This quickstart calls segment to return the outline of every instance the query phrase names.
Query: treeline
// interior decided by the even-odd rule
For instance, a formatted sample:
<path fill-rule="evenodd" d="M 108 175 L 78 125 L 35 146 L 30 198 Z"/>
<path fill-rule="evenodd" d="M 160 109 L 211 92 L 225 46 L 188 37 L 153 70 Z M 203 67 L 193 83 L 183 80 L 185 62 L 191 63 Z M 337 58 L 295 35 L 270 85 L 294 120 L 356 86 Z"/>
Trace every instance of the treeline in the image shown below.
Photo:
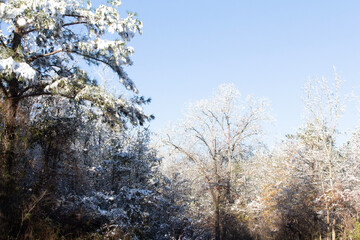
<path fill-rule="evenodd" d="M 178 201 L 186 205 L 189 217 L 202 228 L 207 228 L 216 239 L 360 239 L 360 224 L 359 220 L 360 200 L 360 162 L 359 158 L 360 144 L 360 135 L 358 129 L 353 130 L 352 136 L 343 144 L 336 143 L 336 139 L 342 134 L 338 130 L 339 119 L 344 110 L 343 100 L 339 94 L 341 82 L 335 72 L 335 81 L 329 82 L 325 79 L 310 81 L 306 84 L 304 97 L 306 118 L 304 124 L 296 133 L 288 135 L 270 150 L 261 142 L 264 122 L 270 119 L 264 100 L 248 97 L 242 101 L 239 91 L 232 85 L 222 85 L 211 99 L 200 101 L 189 106 L 187 113 L 184 119 L 164 132 L 161 137 L 163 143 L 159 149 L 163 157 L 162 172 L 174 182 L 178 182 L 181 187 L 178 191 L 186 191 L 187 199 L 179 198 Z"/>
<path fill-rule="evenodd" d="M 157 169 L 160 161 L 153 150 L 148 147 L 149 133 L 146 128 L 132 127 L 117 129 L 108 125 L 102 117 L 90 113 L 88 107 L 65 99 L 51 97 L 38 99 L 33 102 L 23 102 L 18 108 L 16 129 L 13 144 L 9 143 L 6 125 L 2 121 L 1 145 L 2 149 L 1 162 L 1 239 L 132 239 L 168 239 L 167 235 L 173 234 L 175 227 L 181 226 L 182 222 L 178 218 L 182 208 L 171 203 L 172 193 L 168 191 L 163 178 Z M 12 144 L 13 163 L 10 170 L 4 168 L 8 155 L 4 149 L 8 149 L 10 144 Z M 43 105 L 40 110 L 28 112 L 28 110 L 39 104 Z M 5 105 L 1 107 L 2 119 L 6 118 L 4 111 Z"/>

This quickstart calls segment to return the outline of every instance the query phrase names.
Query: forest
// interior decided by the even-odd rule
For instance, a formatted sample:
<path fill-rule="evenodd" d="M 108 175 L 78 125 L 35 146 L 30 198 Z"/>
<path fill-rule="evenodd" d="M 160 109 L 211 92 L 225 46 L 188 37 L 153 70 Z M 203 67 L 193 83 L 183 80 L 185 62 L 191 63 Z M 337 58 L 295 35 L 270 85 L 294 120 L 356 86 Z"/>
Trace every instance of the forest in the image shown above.
<path fill-rule="evenodd" d="M 152 100 L 141 95 L 124 67 L 132 65 L 133 48 L 128 43 L 137 35 L 141 35 L 143 26 L 135 13 L 120 14 L 121 0 L 110 0 L 96 6 L 89 1 L 73 0 L 6 0 L 0 3 L 0 239 L 56 239 L 134 239 L 175 240 L 196 239 L 235 240 L 239 239 L 276 240 L 296 239 L 313 240 L 360 239 L 360 128 L 351 129 L 351 136 L 344 141 L 337 140 L 348 136 L 339 130 L 340 119 L 345 110 L 346 98 L 341 94 L 342 80 L 334 69 L 333 79 L 314 78 L 304 83 L 304 98 L 305 119 L 296 132 L 289 132 L 275 147 L 269 147 L 264 140 L 265 126 L 273 120 L 269 102 L 264 98 L 242 95 L 234 84 L 220 84 L 211 97 L 189 104 L 183 118 L 156 133 L 149 127 L 155 117 L 143 110 Z M 123 94 L 116 94 L 104 88 L 101 83 L 106 76 L 93 75 L 96 68 L 105 67 L 115 74 L 123 89 Z"/>

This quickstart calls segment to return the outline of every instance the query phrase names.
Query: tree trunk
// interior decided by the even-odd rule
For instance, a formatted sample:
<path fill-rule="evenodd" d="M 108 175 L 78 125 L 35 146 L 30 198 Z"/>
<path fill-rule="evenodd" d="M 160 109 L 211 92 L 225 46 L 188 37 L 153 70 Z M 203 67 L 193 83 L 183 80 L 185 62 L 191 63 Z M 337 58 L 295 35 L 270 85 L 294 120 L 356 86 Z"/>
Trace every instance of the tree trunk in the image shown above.
<path fill-rule="evenodd" d="M 17 114 L 18 101 L 13 99 L 7 99 L 5 109 L 6 107 L 5 114 L 5 133 L 3 139 L 4 159 L 1 161 L 3 161 L 2 165 L 4 166 L 4 176 L 6 177 L 10 177 L 11 175 L 15 159 L 15 152 L 16 136 L 17 122 L 16 118 Z"/>
<path fill-rule="evenodd" d="M 330 240 L 330 234 L 329 236 L 330 232 L 330 213 L 328 205 L 328 203 L 326 203 L 326 212 L 327 216 L 326 214 L 327 231 L 326 239 L 329 240 Z"/>
<path fill-rule="evenodd" d="M 213 199 L 215 215 L 214 214 L 215 220 L 214 218 L 215 230 L 215 240 L 220 240 L 221 238 L 221 230 L 220 223 L 221 225 L 220 208 L 220 183 L 220 178 L 218 172 L 218 165 L 217 158 L 215 155 L 212 160 L 213 160 L 213 165 L 215 181 L 215 185 L 214 188 L 215 192 L 213 192 Z"/>
<path fill-rule="evenodd" d="M 336 220 L 334 217 L 332 227 L 332 240 L 336 240 L 336 234 L 335 230 Z"/>
<path fill-rule="evenodd" d="M 219 240 L 221 239 L 220 216 L 220 193 L 218 187 L 212 188 L 210 192 L 212 197 L 214 209 L 214 230 L 215 240 Z"/>
<path fill-rule="evenodd" d="M 218 201 L 219 199 L 218 198 L 215 204 L 215 217 L 214 215 L 215 219 L 214 218 L 215 222 L 215 240 L 220 240 L 221 238 L 220 220 L 220 210 L 219 201 Z"/>
<path fill-rule="evenodd" d="M 5 102 L 5 110 L 4 108 L 5 126 L 4 135 L 1 142 L 2 146 L 1 162 L 0 191 L 0 226 L 3 230 L 7 231 L 11 231 L 12 223 L 14 219 L 15 215 L 14 208 L 18 199 L 16 199 L 16 179 L 14 175 L 13 170 L 15 164 L 16 158 L 15 152 L 16 148 L 16 140 L 17 122 L 16 120 L 18 104 L 18 100 L 12 99 L 6 99 Z"/>

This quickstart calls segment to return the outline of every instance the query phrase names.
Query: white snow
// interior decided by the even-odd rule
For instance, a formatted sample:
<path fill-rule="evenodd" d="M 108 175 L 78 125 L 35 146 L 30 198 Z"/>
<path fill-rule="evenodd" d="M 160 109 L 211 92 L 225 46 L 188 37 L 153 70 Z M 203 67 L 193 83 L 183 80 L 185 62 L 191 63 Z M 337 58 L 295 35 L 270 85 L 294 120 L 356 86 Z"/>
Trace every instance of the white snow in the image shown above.
<path fill-rule="evenodd" d="M 23 18 L 19 18 L 17 21 L 17 23 L 19 26 L 20 27 L 24 27 L 26 24 L 26 20 Z"/>
<path fill-rule="evenodd" d="M 6 59 L 0 59 L 0 73 L 2 73 L 8 75 L 14 72 L 17 77 L 25 78 L 23 79 L 27 80 L 32 80 L 32 81 L 36 79 L 36 72 L 31 66 L 26 63 L 22 62 L 22 63 L 17 62 L 11 57 L 10 57 Z"/>

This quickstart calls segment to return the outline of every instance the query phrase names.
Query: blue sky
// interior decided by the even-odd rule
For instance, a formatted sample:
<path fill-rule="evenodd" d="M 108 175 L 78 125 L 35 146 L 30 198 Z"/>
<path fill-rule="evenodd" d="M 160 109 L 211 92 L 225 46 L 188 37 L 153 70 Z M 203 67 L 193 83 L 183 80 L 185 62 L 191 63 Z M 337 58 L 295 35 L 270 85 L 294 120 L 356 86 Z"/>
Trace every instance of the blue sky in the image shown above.
<path fill-rule="evenodd" d="M 175 121 L 181 117 L 186 103 L 204 98 L 210 97 L 214 89 L 221 83 L 234 83 L 244 96 L 250 94 L 255 96 L 268 98 L 271 102 L 272 114 L 277 120 L 276 125 L 268 129 L 272 136 L 282 136 L 287 133 L 293 133 L 302 123 L 303 104 L 301 99 L 305 81 L 310 77 L 324 76 L 330 79 L 333 78 L 333 65 L 337 67 L 337 72 L 345 82 L 343 88 L 344 93 L 352 92 L 360 94 L 360 1 L 341 0 L 291 1 L 267 0 L 259 1 L 223 0 L 225 1 L 183 0 L 174 1 L 166 0 L 123 0 L 122 10 L 136 12 L 144 24 L 143 35 L 135 38 L 130 44 L 135 48 L 134 65 L 125 69 L 134 80 L 142 95 L 152 98 L 152 103 L 145 108 L 146 112 L 154 114 L 156 118 L 151 124 L 151 128 L 155 131 L 163 127 L 170 121 Z M 345 115 L 341 122 L 343 129 L 354 126 L 359 116 L 355 107 L 349 106 Z"/>

